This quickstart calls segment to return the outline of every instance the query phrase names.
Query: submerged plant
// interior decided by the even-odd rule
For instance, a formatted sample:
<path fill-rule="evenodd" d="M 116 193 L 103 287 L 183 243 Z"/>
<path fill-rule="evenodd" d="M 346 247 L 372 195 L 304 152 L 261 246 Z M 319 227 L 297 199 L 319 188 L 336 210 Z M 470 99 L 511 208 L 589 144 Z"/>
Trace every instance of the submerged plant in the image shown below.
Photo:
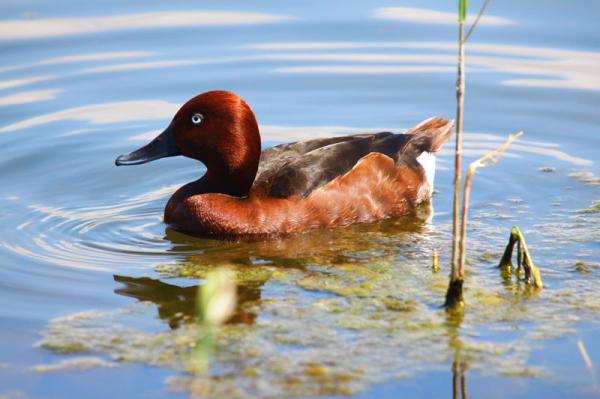
<path fill-rule="evenodd" d="M 499 267 L 512 271 L 513 266 L 512 261 L 512 255 L 515 244 L 517 244 L 517 274 L 520 274 L 522 268 L 525 274 L 525 281 L 537 288 L 542 288 L 543 286 L 540 270 L 534 264 L 528 249 L 523 235 L 518 227 L 514 226 L 509 237 L 509 241 L 500 262 Z"/>
<path fill-rule="evenodd" d="M 439 257 L 438 252 L 435 248 L 433 251 L 432 258 L 432 270 L 435 274 L 436 273 L 440 270 L 439 263 Z"/>
<path fill-rule="evenodd" d="M 196 348 L 194 352 L 194 367 L 195 377 L 192 389 L 193 394 L 197 395 L 201 395 L 207 390 L 206 381 L 209 380 L 205 378 L 209 368 L 209 364 L 211 355 L 215 346 L 216 335 L 218 327 L 231 317 L 235 308 L 237 300 L 236 287 L 232 271 L 218 269 L 207 273 L 204 284 L 198 292 L 197 302 L 198 320 L 198 327 L 199 331 L 196 344 Z"/>

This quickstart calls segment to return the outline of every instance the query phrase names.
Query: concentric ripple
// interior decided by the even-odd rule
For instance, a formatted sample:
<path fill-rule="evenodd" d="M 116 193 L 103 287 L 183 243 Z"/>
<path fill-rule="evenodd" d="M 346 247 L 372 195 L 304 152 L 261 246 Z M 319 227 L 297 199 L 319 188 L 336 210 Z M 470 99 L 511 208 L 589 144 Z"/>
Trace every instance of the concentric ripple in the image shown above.
<path fill-rule="evenodd" d="M 156 257 L 167 257 L 174 244 L 164 239 L 165 226 L 162 220 L 164 203 L 177 186 L 170 186 L 130 198 L 115 204 L 84 207 L 56 207 L 39 204 L 28 205 L 17 214 L 21 223 L 16 225 L 14 234 L 6 235 L 0 246 L 17 255 L 55 265 L 84 269 L 101 270 L 113 270 L 118 266 L 142 267 L 157 261 Z M 179 253 L 184 256 L 185 251 Z"/>

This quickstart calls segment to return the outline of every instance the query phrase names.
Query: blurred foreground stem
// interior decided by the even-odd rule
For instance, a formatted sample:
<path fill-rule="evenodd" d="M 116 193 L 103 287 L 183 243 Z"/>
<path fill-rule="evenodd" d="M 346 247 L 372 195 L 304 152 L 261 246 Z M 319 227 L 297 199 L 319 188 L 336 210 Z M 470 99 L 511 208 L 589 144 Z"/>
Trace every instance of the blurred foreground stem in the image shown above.
<path fill-rule="evenodd" d="M 192 397 L 205 397 L 209 388 L 208 372 L 210 365 L 210 360 L 215 347 L 218 328 L 232 316 L 237 300 L 235 278 L 231 272 L 217 269 L 208 273 L 202 286 L 198 293 L 197 301 L 198 321 L 198 336 L 193 357 L 193 365 L 194 377 L 191 388 Z"/>

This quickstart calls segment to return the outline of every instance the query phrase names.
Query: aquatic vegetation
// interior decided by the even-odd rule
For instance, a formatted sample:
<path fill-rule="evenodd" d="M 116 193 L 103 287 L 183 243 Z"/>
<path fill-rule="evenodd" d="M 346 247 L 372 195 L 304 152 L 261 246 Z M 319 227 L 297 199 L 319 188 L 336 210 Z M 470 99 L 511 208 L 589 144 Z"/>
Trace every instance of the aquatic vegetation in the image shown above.
<path fill-rule="evenodd" d="M 196 377 L 203 377 L 208 370 L 215 343 L 215 337 L 219 327 L 233 315 L 235 309 L 237 298 L 236 286 L 233 280 L 233 272 L 220 269 L 216 269 L 208 273 L 202 286 L 197 295 L 198 329 L 198 333 L 194 357 Z"/>
<path fill-rule="evenodd" d="M 569 177 L 570 177 L 587 185 L 591 186 L 600 187 L 600 177 L 596 176 L 593 172 L 585 171 L 575 171 L 577 172 L 573 172 L 569 173 Z"/>
<path fill-rule="evenodd" d="M 442 224 L 433 229 L 402 236 L 402 230 L 384 230 L 381 225 L 332 231 L 340 246 L 328 254 L 329 241 L 304 248 L 296 254 L 303 261 L 290 268 L 285 258 L 274 256 L 283 244 L 244 244 L 235 251 L 235 261 L 223 259 L 220 265 L 232 273 L 240 294 L 238 307 L 259 317 L 234 319 L 221 327 L 215 336 L 213 358 L 205 387 L 210 397 L 279 397 L 283 394 L 309 396 L 354 394 L 377 382 L 414 376 L 422 370 L 446 370 L 460 348 L 461 362 L 470 370 L 516 378 L 552 378 L 551 372 L 542 365 L 529 362 L 531 351 L 540 346 L 540 341 L 558 338 L 575 331 L 576 323 L 595 320 L 600 309 L 600 271 L 590 259 L 576 259 L 599 232 L 600 224 L 589 220 L 582 225 L 579 215 L 564 209 L 559 223 L 552 214 L 539 222 L 530 238 L 536 246 L 536 261 L 544 267 L 547 289 L 539 291 L 521 281 L 506 276 L 497 267 L 505 237 L 497 226 L 480 217 L 472 222 L 471 263 L 465 312 L 460 319 L 447 314 L 441 305 L 446 286 L 446 276 L 431 271 L 431 245 L 450 245 L 450 226 Z M 150 331 L 130 328 L 136 317 L 152 317 L 155 307 L 154 302 L 142 301 L 136 304 L 110 312 L 89 311 L 54 319 L 47 326 L 39 345 L 60 355 L 70 348 L 86 348 L 88 353 L 113 363 L 138 363 L 172 369 L 175 375 L 166 382 L 170 389 L 187 391 L 193 388 L 195 369 L 192 360 L 197 347 L 198 327 L 192 315 L 172 329 L 163 327 Z M 211 254 L 190 256 L 178 263 L 158 265 L 155 270 L 163 279 L 178 278 L 203 279 L 216 263 Z M 541 250 L 546 240 L 554 239 L 561 230 L 580 235 L 579 239 L 563 242 L 565 252 L 560 256 Z M 360 242 L 365 245 L 358 250 L 342 242 Z M 322 241 L 323 233 L 316 232 L 311 242 Z M 380 252 L 373 257 L 373 242 L 378 242 Z M 245 288 L 257 293 L 246 297 Z M 246 248 L 246 259 L 241 255 L 241 248 Z M 576 273 L 577 266 L 588 271 Z"/>
<path fill-rule="evenodd" d="M 80 342 L 62 342 L 60 343 L 43 343 L 41 346 L 44 348 L 59 354 L 88 353 L 90 350 L 84 343 Z"/>
<path fill-rule="evenodd" d="M 588 209 L 580 210 L 579 212 L 583 214 L 599 214 L 600 212 L 600 202 L 596 202 Z"/>
<path fill-rule="evenodd" d="M 515 243 L 517 246 L 518 253 L 517 258 L 517 267 L 515 271 L 516 275 L 520 275 L 522 269 L 524 271 L 525 275 L 524 281 L 532 285 L 537 288 L 542 288 L 543 286 L 540 270 L 534 264 L 528 249 L 523 235 L 518 227 L 514 226 L 509 237 L 509 241 L 507 245 L 504 253 L 500 261 L 499 267 L 507 269 L 509 273 L 513 271 L 512 256 Z"/>
<path fill-rule="evenodd" d="M 599 268 L 600 268 L 600 264 L 596 263 L 585 262 L 581 261 L 577 261 L 574 266 L 574 271 L 578 273 L 586 274 L 591 273 Z"/>
<path fill-rule="evenodd" d="M 56 372 L 74 370 L 79 371 L 97 368 L 111 368 L 120 366 L 115 362 L 107 361 L 99 357 L 93 357 L 89 356 L 87 357 L 78 357 L 65 359 L 53 364 L 43 364 L 32 366 L 31 371 L 38 373 Z"/>
<path fill-rule="evenodd" d="M 204 279 L 210 273 L 214 271 L 216 266 L 221 270 L 231 272 L 233 278 L 235 278 L 236 284 L 240 284 L 245 285 L 254 282 L 263 282 L 269 279 L 278 269 L 270 266 L 254 267 L 230 263 L 212 264 L 200 264 L 193 262 L 184 262 L 175 264 L 162 264 L 155 267 L 156 272 L 163 277 L 182 277 L 198 279 Z"/>
<path fill-rule="evenodd" d="M 465 273 L 467 225 L 469 206 L 469 201 L 472 179 L 478 168 L 494 165 L 506 150 L 524 132 L 518 132 L 517 134 L 509 136 L 506 141 L 496 149 L 469 164 L 466 174 L 463 191 L 462 206 L 460 229 L 460 237 L 458 237 L 457 223 L 458 221 L 458 211 L 455 209 L 453 221 L 453 234 L 452 261 L 449 285 L 446 294 L 445 305 L 448 310 L 453 311 L 460 310 L 464 307 L 463 292 Z M 539 272 L 532 263 L 529 257 L 525 257 L 528 264 L 527 270 L 533 273 L 535 277 L 536 284 L 541 284 L 541 278 L 539 278 Z M 520 236 L 519 245 L 519 251 L 522 245 L 525 249 L 524 239 Z M 457 140 L 457 159 L 460 159 L 460 147 Z M 460 172 L 460 161 L 456 160 L 456 170 Z M 460 178 L 454 181 L 458 185 Z M 461 25 L 461 40 L 462 38 L 462 23 Z M 521 264 L 519 257 L 519 267 Z"/>

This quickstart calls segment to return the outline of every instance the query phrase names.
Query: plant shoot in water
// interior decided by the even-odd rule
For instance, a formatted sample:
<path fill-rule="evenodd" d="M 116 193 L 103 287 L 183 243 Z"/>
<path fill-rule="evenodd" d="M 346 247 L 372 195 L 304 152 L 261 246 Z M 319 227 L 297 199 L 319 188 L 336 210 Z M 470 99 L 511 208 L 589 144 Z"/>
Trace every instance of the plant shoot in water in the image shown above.
<path fill-rule="evenodd" d="M 198 320 L 198 335 L 194 357 L 194 365 L 195 377 L 192 388 L 192 393 L 196 396 L 203 396 L 207 391 L 207 375 L 209 368 L 210 360 L 215 344 L 218 327 L 228 320 L 233 315 L 237 300 L 237 292 L 234 277 L 232 272 L 224 270 L 216 270 L 208 273 L 205 279 L 204 284 L 198 292 L 197 302 Z"/>

